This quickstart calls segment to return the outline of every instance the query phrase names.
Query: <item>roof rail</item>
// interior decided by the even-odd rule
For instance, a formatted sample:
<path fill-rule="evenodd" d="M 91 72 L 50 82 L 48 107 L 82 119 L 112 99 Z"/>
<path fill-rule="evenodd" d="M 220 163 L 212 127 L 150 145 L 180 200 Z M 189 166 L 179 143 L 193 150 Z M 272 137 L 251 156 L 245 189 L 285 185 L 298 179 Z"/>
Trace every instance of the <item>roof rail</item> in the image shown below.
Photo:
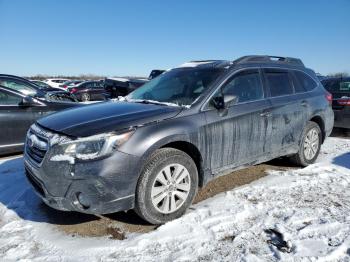
<path fill-rule="evenodd" d="M 249 56 L 244 56 L 235 60 L 234 62 L 235 64 L 250 63 L 257 63 L 261 62 L 270 63 L 287 64 L 292 65 L 305 67 L 301 59 L 297 58 L 287 57 L 276 56 L 260 55 L 251 55 Z"/>

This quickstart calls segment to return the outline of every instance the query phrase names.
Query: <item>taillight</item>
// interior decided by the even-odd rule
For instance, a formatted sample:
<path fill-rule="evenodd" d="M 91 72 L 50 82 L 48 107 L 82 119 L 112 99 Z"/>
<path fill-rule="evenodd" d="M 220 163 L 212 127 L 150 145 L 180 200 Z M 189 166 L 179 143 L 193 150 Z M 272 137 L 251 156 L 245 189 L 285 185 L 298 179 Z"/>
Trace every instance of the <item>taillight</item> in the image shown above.
<path fill-rule="evenodd" d="M 344 106 L 350 106 L 350 98 L 341 98 L 337 100 L 338 104 Z"/>
<path fill-rule="evenodd" d="M 332 105 L 333 97 L 334 96 L 330 93 L 328 92 L 327 91 L 325 96 L 330 105 Z"/>
<path fill-rule="evenodd" d="M 75 93 L 78 91 L 76 88 L 74 88 L 69 91 L 74 94 Z"/>

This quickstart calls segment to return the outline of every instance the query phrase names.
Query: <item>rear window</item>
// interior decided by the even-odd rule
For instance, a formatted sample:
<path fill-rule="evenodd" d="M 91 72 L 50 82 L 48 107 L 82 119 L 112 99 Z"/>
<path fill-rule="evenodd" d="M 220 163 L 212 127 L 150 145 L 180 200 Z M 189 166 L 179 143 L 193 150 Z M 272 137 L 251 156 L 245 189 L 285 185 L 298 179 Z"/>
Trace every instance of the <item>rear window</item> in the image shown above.
<path fill-rule="evenodd" d="M 300 71 L 295 71 L 294 73 L 299 83 L 302 87 L 304 89 L 307 91 L 310 91 L 316 88 L 317 84 L 310 76 Z"/>
<path fill-rule="evenodd" d="M 337 92 L 342 93 L 340 92 L 349 93 L 350 91 L 350 80 L 345 81 L 333 80 L 325 80 L 327 81 L 322 81 L 323 84 L 326 89 L 330 92 Z"/>
<path fill-rule="evenodd" d="M 348 91 L 346 92 L 350 91 L 350 81 L 348 82 L 341 82 L 339 87 L 339 91 Z"/>
<path fill-rule="evenodd" d="M 270 93 L 272 97 L 282 96 L 287 95 L 293 94 L 294 92 L 293 87 L 291 83 L 288 71 L 282 70 L 266 69 L 264 70 L 267 82 L 270 89 Z"/>

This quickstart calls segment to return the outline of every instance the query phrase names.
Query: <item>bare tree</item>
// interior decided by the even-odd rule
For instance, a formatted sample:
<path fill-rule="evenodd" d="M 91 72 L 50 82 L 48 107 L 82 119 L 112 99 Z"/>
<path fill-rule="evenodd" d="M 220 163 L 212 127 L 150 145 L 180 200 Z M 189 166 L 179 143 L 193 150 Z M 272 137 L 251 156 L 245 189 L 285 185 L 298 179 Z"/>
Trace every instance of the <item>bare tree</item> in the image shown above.
<path fill-rule="evenodd" d="M 348 72 L 336 72 L 338 73 L 333 73 L 328 75 L 328 76 L 333 77 L 349 77 L 350 76 Z"/>

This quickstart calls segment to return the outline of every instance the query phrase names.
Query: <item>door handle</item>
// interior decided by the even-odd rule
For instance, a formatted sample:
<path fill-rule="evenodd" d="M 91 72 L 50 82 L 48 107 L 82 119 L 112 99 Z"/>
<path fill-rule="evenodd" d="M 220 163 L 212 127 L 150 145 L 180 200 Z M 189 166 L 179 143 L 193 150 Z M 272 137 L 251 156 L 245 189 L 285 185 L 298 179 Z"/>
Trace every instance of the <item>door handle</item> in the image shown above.
<path fill-rule="evenodd" d="M 259 116 L 264 117 L 270 117 L 272 115 L 270 111 L 265 111 L 259 114 L 261 115 Z"/>
<path fill-rule="evenodd" d="M 304 100 L 304 101 L 301 102 L 301 105 L 304 107 L 308 107 L 308 102 Z"/>

